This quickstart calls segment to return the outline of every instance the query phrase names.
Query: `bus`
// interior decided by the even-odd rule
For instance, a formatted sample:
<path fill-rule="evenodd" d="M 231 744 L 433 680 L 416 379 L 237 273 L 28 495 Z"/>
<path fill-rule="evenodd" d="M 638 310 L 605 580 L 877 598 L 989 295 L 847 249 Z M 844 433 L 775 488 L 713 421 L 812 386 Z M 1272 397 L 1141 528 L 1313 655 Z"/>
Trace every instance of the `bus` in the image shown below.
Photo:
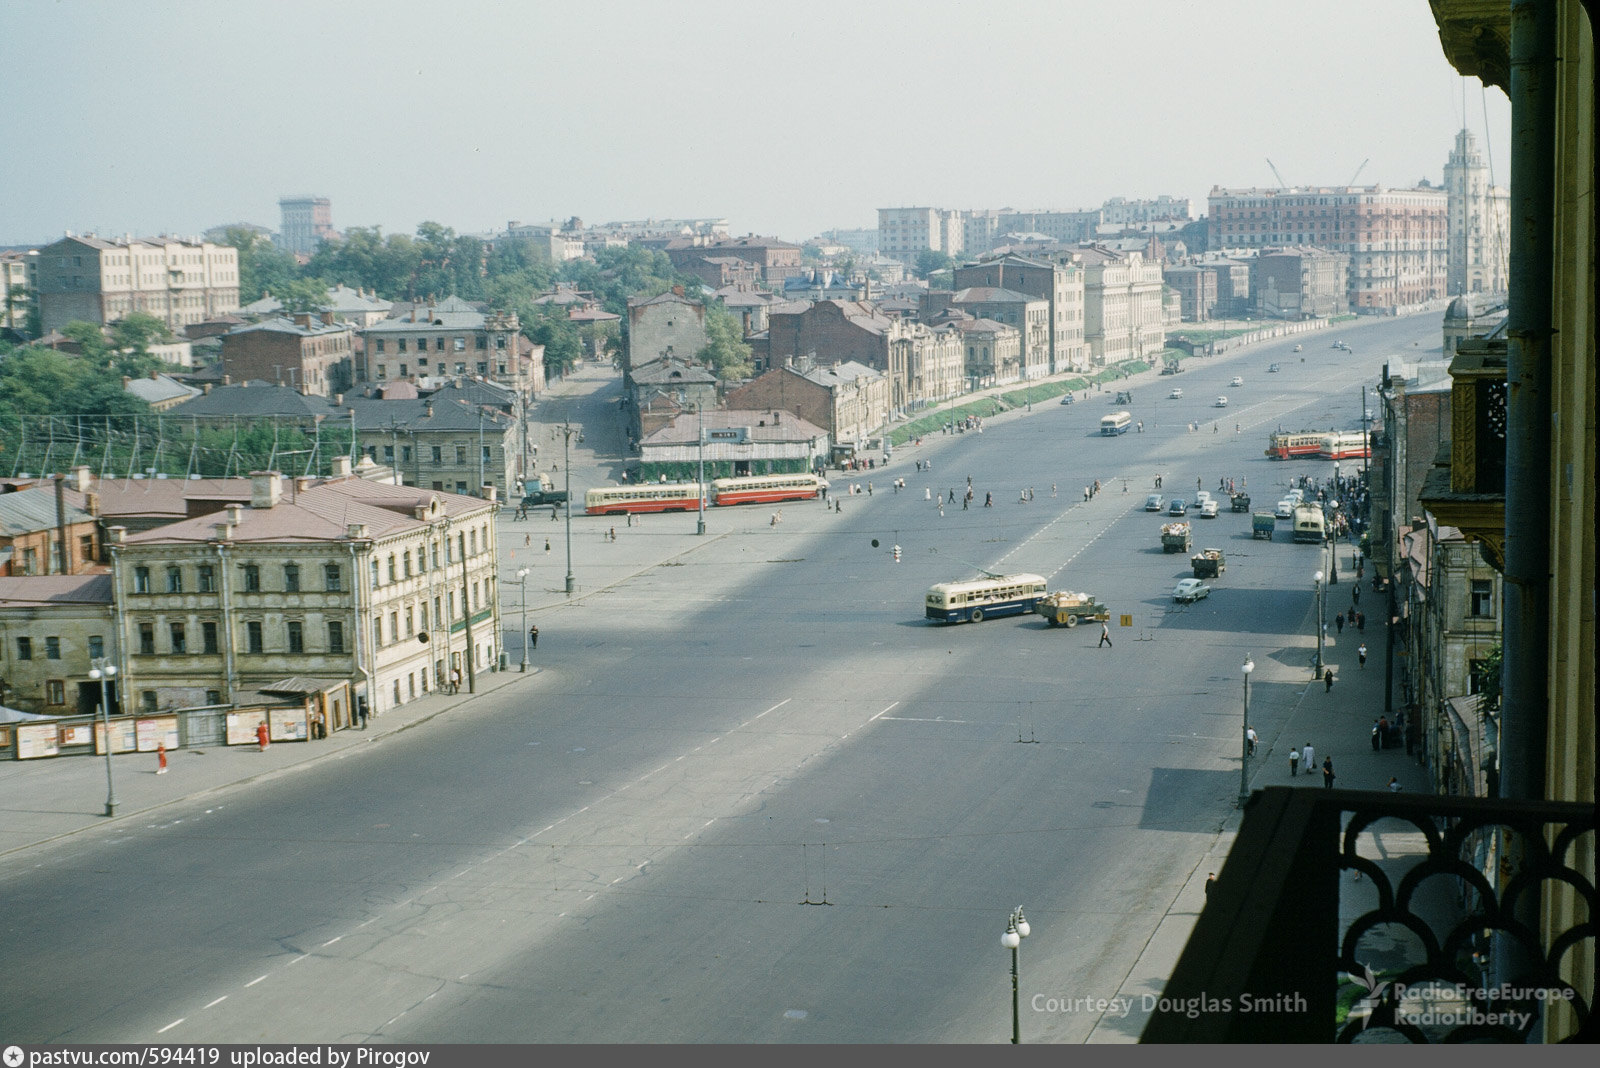
<path fill-rule="evenodd" d="M 1318 456 L 1323 459 L 1369 459 L 1370 453 L 1367 434 L 1363 431 L 1347 431 L 1325 434 L 1321 436 Z"/>
<path fill-rule="evenodd" d="M 815 499 L 827 484 L 825 480 L 810 474 L 782 474 L 718 479 L 711 482 L 711 500 L 717 507 L 748 503 L 768 503 L 795 500 Z"/>
<path fill-rule="evenodd" d="M 1100 429 L 1101 434 L 1105 436 L 1114 436 L 1123 434 L 1127 432 L 1133 421 L 1131 414 L 1127 411 L 1120 411 L 1106 416 L 1101 420 Z"/>
<path fill-rule="evenodd" d="M 1305 430 L 1297 432 L 1277 432 L 1272 434 L 1265 455 L 1271 459 L 1314 458 L 1320 455 L 1325 432 Z"/>
<path fill-rule="evenodd" d="M 986 618 L 1034 612 L 1037 602 L 1046 592 L 1046 580 L 1039 575 L 1023 573 L 937 584 L 930 588 L 925 599 L 925 614 L 928 619 L 946 623 L 961 622 L 981 622 Z"/>
<path fill-rule="evenodd" d="M 703 491 L 698 483 L 659 483 L 630 485 L 590 490 L 585 494 L 585 512 L 590 515 L 700 510 Z"/>

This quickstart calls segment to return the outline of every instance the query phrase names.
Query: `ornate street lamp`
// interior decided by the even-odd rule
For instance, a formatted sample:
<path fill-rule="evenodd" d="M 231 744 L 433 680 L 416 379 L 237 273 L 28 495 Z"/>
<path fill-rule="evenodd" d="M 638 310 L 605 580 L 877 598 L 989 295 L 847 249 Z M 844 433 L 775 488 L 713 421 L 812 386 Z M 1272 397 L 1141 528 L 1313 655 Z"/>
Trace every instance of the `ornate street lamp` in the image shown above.
<path fill-rule="evenodd" d="M 1255 666 L 1248 654 L 1241 667 L 1244 687 L 1244 704 L 1241 761 L 1241 774 L 1238 799 L 1238 803 L 1241 808 L 1245 805 L 1249 792 L 1248 782 L 1250 750 L 1250 719 L 1249 712 L 1250 690 L 1250 676 Z"/>
<path fill-rule="evenodd" d="M 110 725 L 110 694 L 117 668 L 105 658 L 97 658 L 88 674 L 90 679 L 100 683 L 102 700 L 101 702 L 104 737 L 108 793 L 105 806 L 105 815 L 113 818 L 118 803 L 115 793 L 112 760 L 112 741 Z"/>
<path fill-rule="evenodd" d="M 1019 905 L 1009 916 L 1006 932 L 1002 936 L 1002 945 L 1011 950 L 1011 975 L 1013 1019 L 1013 1044 L 1020 1044 L 1020 1016 L 1019 993 L 1018 950 L 1021 940 L 1030 934 L 1031 929 Z"/>

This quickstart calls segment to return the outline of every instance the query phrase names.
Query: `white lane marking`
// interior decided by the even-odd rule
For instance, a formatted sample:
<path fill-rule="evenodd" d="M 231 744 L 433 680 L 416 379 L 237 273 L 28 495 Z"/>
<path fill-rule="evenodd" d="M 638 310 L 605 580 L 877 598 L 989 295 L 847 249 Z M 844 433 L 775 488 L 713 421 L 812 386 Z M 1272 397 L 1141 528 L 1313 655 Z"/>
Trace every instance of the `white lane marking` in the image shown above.
<path fill-rule="evenodd" d="M 217 1005 L 228 999 L 226 995 L 214 999 L 203 1008 L 208 1009 Z"/>
<path fill-rule="evenodd" d="M 337 936 L 321 944 L 320 948 L 325 948 L 332 945 L 341 940 L 343 936 Z"/>
<path fill-rule="evenodd" d="M 891 704 L 867 721 L 869 724 L 877 720 L 897 706 L 900 702 L 896 701 Z"/>
<path fill-rule="evenodd" d="M 884 717 L 886 721 L 935 723 L 965 725 L 992 725 L 974 721 L 940 718 L 916 717 L 891 717 Z"/>
<path fill-rule="evenodd" d="M 285 968 L 298 963 L 306 958 L 309 955 L 302 955 L 290 961 L 285 964 Z"/>
<path fill-rule="evenodd" d="M 264 974 L 245 984 L 245 989 L 253 986 L 268 978 L 268 974 Z"/>
<path fill-rule="evenodd" d="M 156 1034 L 162 1034 L 184 1022 L 184 1018 L 180 1018 L 160 1029 Z"/>

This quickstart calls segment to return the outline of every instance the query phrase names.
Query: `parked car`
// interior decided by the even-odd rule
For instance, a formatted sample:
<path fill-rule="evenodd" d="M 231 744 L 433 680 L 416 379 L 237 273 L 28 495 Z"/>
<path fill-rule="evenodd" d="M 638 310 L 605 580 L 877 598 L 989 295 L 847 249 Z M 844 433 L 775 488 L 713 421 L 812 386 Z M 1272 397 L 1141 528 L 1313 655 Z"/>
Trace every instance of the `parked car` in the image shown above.
<path fill-rule="evenodd" d="M 1271 363 L 1267 369 L 1268 373 L 1279 373 L 1281 369 L 1279 363 Z"/>
<path fill-rule="evenodd" d="M 1219 395 L 1216 399 L 1214 406 L 1220 408 L 1225 408 L 1229 405 L 1228 397 L 1224 395 Z"/>
<path fill-rule="evenodd" d="M 1183 396 L 1183 390 L 1180 388 L 1175 388 L 1169 392 L 1169 399 L 1181 399 Z"/>
<path fill-rule="evenodd" d="M 1212 500 L 1207 500 L 1200 505 L 1200 514 L 1202 518 L 1214 518 L 1218 515 L 1220 508 L 1219 502 Z"/>
<path fill-rule="evenodd" d="M 1208 596 L 1211 591 L 1211 587 L 1200 579 L 1192 578 L 1186 578 L 1179 581 L 1173 590 L 1173 598 L 1180 603 L 1191 603 Z"/>
<path fill-rule="evenodd" d="M 1160 512 L 1163 508 L 1165 504 L 1164 497 L 1160 494 L 1150 494 L 1147 498 L 1145 504 L 1145 510 L 1149 512 Z"/>
<path fill-rule="evenodd" d="M 1060 401 L 1060 404 L 1065 405 L 1069 405 L 1074 403 L 1074 393 L 1069 392 L 1064 394 Z"/>
<path fill-rule="evenodd" d="M 1234 376 L 1231 380 L 1230 385 L 1233 387 L 1241 387 L 1245 384 L 1242 376 Z"/>
<path fill-rule="evenodd" d="M 1301 352 L 1303 347 L 1301 344 L 1295 344 L 1293 352 Z"/>
<path fill-rule="evenodd" d="M 1206 502 L 1212 500 L 1212 495 L 1209 491 L 1203 490 L 1197 490 L 1194 496 L 1194 503 L 1197 505 L 1202 505 Z"/>
<path fill-rule="evenodd" d="M 1274 513 L 1275 517 L 1279 519 L 1291 519 L 1293 515 L 1293 509 L 1297 506 L 1298 502 L 1292 498 L 1285 498 L 1277 502 Z"/>
<path fill-rule="evenodd" d="M 1187 502 L 1182 498 L 1173 498 L 1168 507 L 1168 514 L 1171 516 L 1182 516 L 1186 514 L 1187 508 Z"/>

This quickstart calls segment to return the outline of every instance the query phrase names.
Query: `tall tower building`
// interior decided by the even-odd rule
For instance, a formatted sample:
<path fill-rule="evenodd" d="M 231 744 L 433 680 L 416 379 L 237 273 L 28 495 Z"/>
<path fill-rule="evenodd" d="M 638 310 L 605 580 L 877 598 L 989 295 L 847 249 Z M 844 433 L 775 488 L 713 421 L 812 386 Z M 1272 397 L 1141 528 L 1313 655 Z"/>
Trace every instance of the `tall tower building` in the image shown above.
<path fill-rule="evenodd" d="M 280 198 L 282 218 L 278 243 L 281 248 L 296 255 L 309 256 L 315 253 L 322 240 L 334 231 L 331 221 L 331 203 L 328 198 L 305 195 Z"/>
<path fill-rule="evenodd" d="M 1461 129 L 1443 172 L 1448 204 L 1447 292 L 1453 295 L 1476 293 L 1501 294 L 1508 291 L 1508 243 L 1509 197 L 1507 189 L 1490 185 L 1491 174 L 1470 130 Z"/>

